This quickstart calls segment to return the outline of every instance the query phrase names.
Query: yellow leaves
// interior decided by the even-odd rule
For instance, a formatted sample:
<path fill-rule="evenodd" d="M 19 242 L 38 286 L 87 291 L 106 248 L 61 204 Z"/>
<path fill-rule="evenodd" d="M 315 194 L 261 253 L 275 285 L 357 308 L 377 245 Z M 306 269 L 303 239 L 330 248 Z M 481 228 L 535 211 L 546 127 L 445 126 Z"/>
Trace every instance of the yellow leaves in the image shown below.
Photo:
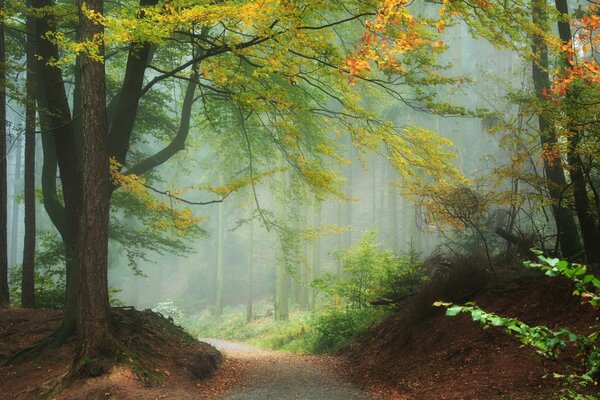
<path fill-rule="evenodd" d="M 302 239 L 307 240 L 313 240 L 324 237 L 328 234 L 342 234 L 351 231 L 351 227 L 347 226 L 329 225 L 322 224 L 322 225 L 302 230 Z"/>
<path fill-rule="evenodd" d="M 445 31 L 446 21 L 442 18 L 433 23 L 429 20 L 418 18 L 412 15 L 407 7 L 410 2 L 403 0 L 386 0 L 380 4 L 375 20 L 365 21 L 366 28 L 356 52 L 347 58 L 343 72 L 348 75 L 350 83 L 355 83 L 357 75 L 366 75 L 372 71 L 371 63 L 375 64 L 379 70 L 401 73 L 405 70 L 403 66 L 403 57 L 410 58 L 411 54 L 429 49 L 438 49 L 443 47 L 443 42 L 435 40 L 430 27 L 434 27 L 438 33 Z M 442 6 L 439 10 L 441 18 L 446 9 Z"/>
<path fill-rule="evenodd" d="M 215 194 L 221 197 L 226 197 L 233 192 L 238 190 L 246 186 L 255 184 L 267 177 L 273 176 L 278 173 L 285 172 L 288 168 L 281 167 L 279 168 L 275 168 L 259 174 L 254 174 L 252 178 L 249 177 L 236 180 L 220 186 L 214 186 L 211 184 L 192 186 L 185 189 L 195 189 L 204 190 Z"/>
<path fill-rule="evenodd" d="M 134 174 L 125 174 L 121 173 L 122 165 L 114 157 L 110 157 L 110 172 L 112 180 L 114 186 L 121 187 L 122 190 L 138 196 L 142 195 L 147 194 L 147 190 L 145 187 L 146 180 Z"/>
<path fill-rule="evenodd" d="M 159 201 L 151 194 L 146 185 L 145 179 L 134 174 L 125 174 L 121 173 L 122 165 L 112 157 L 110 159 L 110 172 L 113 184 L 121 189 L 122 192 L 137 199 L 141 205 L 148 210 L 164 216 L 151 222 L 155 228 L 162 229 L 174 229 L 178 231 L 185 231 L 199 224 L 204 218 L 194 216 L 189 208 L 178 209 L 174 207 L 173 198 L 178 195 L 173 192 L 166 192 L 170 199 L 170 202 Z"/>
<path fill-rule="evenodd" d="M 444 32 L 446 24 L 445 20 L 441 19 L 437 21 L 435 25 L 439 33 L 440 33 Z"/>

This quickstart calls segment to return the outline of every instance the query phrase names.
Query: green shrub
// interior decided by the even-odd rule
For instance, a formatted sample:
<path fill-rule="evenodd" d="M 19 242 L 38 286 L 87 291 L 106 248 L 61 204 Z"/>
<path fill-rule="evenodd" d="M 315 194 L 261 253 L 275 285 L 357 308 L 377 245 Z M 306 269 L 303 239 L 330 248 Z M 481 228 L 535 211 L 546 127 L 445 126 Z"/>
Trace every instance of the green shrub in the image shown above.
<path fill-rule="evenodd" d="M 313 353 L 336 353 L 363 334 L 374 322 L 383 317 L 383 312 L 372 309 L 350 309 L 344 310 L 326 310 L 322 312 L 309 322 L 312 329 L 310 348 Z"/>
<path fill-rule="evenodd" d="M 388 298 L 395 299 L 412 292 L 423 282 L 422 264 L 417 261 L 414 254 L 398 257 L 390 250 L 382 249 L 380 244 L 375 242 L 375 232 L 367 232 L 356 246 L 337 252 L 336 256 L 342 264 L 342 273 L 340 277 L 333 274 L 325 274 L 313 282 L 312 287 L 326 293 L 336 302 L 340 302 L 351 308 L 364 309 L 370 306 L 370 302 L 382 298 Z"/>

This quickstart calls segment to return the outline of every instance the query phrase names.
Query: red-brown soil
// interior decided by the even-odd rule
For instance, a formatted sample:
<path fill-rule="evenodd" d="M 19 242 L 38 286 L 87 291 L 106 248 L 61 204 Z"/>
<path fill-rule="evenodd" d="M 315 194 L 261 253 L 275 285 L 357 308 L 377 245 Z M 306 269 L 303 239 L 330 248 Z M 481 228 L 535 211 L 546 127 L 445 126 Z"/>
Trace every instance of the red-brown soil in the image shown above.
<path fill-rule="evenodd" d="M 544 380 L 543 375 L 564 371 L 564 366 L 559 362 L 546 360 L 504 333 L 498 328 L 484 330 L 467 316 L 445 317 L 443 310 L 430 309 L 423 314 L 422 305 L 418 306 L 419 312 L 410 311 L 414 308 L 409 306 L 378 326 L 373 327 L 367 337 L 349 348 L 346 354 L 354 366 L 353 377 L 362 382 L 383 399 L 499 399 L 508 400 L 553 399 L 555 393 L 560 390 L 560 382 L 550 377 Z M 600 329 L 598 318 L 600 313 L 589 306 L 580 304 L 578 297 L 571 296 L 572 288 L 567 281 L 545 279 L 523 284 L 512 284 L 500 289 L 484 291 L 473 299 L 483 308 L 503 316 L 516 317 L 531 325 L 542 324 L 552 328 L 567 327 L 581 333 L 588 333 L 593 329 Z M 429 299 L 429 304 L 440 299 Z"/>
<path fill-rule="evenodd" d="M 213 347 L 195 340 L 160 316 L 148 311 L 122 310 L 115 313 L 116 328 L 118 336 L 132 352 L 123 362 L 114 366 L 109 373 L 103 376 L 75 383 L 57 396 L 56 400 L 97 399 L 159 399 L 164 398 L 185 400 L 203 398 L 209 394 L 202 383 L 204 379 L 212 375 L 221 360 L 221 356 Z M 16 365 L 4 365 L 0 367 L 0 399 L 37 399 L 46 389 L 54 387 L 68 371 L 75 356 L 74 342 L 71 341 L 57 349 L 48 349 L 29 361 Z M 9 309 L 0 311 L 0 363 L 21 351 L 31 347 L 53 333 L 60 325 L 61 311 Z"/>

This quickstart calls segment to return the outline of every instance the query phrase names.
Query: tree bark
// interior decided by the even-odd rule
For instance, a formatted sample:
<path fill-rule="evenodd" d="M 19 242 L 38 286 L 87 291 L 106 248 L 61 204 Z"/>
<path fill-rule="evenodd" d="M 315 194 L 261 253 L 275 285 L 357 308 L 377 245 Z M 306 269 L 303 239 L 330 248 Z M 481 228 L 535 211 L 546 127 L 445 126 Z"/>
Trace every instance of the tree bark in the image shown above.
<path fill-rule="evenodd" d="M 9 307 L 10 303 L 8 282 L 7 233 L 7 170 L 6 157 L 7 153 L 6 142 L 6 76 L 5 72 L 6 58 L 4 28 L 4 23 L 0 21 L 0 308 Z M 4 9 L 4 0 L 0 0 L 0 9 Z"/>
<path fill-rule="evenodd" d="M 548 184 L 548 190 L 551 198 L 554 202 L 552 209 L 556 224 L 558 240 L 563 257 L 570 258 L 578 256 L 582 249 L 578 231 L 575 221 L 570 209 L 562 205 L 567 184 L 563 168 L 560 163 L 560 158 L 549 160 L 544 156 L 544 168 Z M 549 65 L 548 58 L 548 50 L 541 35 L 534 35 L 532 47 L 533 52 L 538 58 L 533 60 L 532 73 L 534 88 L 539 101 L 544 101 L 543 93 L 549 91 L 550 81 L 548 70 Z M 557 137 L 552 123 L 541 112 L 538 117 L 540 132 L 540 141 L 543 148 L 557 146 Z M 533 0 L 532 5 L 533 23 L 545 30 L 547 19 L 544 0 Z"/>
<path fill-rule="evenodd" d="M 24 197 L 25 215 L 24 222 L 25 228 L 23 254 L 22 279 L 22 290 L 21 303 L 23 308 L 35 308 L 34 271 L 36 236 L 35 235 L 36 226 L 35 193 L 35 150 L 36 110 L 34 78 L 35 60 L 34 62 L 35 54 L 33 39 L 33 17 L 27 16 L 26 28 L 28 33 L 26 48 L 27 66 L 26 89 L 25 134 L 25 156 Z"/>
<path fill-rule="evenodd" d="M 80 282 L 76 320 L 79 349 L 75 364 L 76 371 L 81 367 L 83 374 L 95 376 L 106 372 L 105 360 L 112 360 L 118 349 L 110 313 L 107 273 L 108 269 L 108 238 L 110 191 L 111 184 L 109 162 L 108 124 L 106 102 L 106 81 L 104 64 L 86 54 L 82 54 L 81 85 L 83 144 L 83 197 L 80 228 L 78 238 Z M 92 41 L 96 37 L 103 35 L 103 27 L 98 25 L 81 13 L 80 18 L 81 36 L 83 41 Z M 86 5 L 90 10 L 103 14 L 103 0 L 87 0 Z M 101 43 L 98 52 L 101 56 L 105 53 Z"/>

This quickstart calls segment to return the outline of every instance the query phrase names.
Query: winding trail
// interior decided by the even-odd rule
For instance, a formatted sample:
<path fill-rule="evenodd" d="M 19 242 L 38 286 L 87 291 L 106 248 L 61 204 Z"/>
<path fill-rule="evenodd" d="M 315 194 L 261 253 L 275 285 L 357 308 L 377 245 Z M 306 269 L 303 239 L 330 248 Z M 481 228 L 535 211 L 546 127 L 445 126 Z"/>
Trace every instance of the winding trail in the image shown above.
<path fill-rule="evenodd" d="M 302 356 L 261 349 L 241 344 L 212 339 L 199 339 L 214 346 L 225 354 L 226 358 L 243 366 L 240 371 L 233 388 L 219 398 L 224 400 L 367 400 L 372 397 L 343 378 L 342 372 L 342 363 L 338 358 L 329 356 Z"/>

